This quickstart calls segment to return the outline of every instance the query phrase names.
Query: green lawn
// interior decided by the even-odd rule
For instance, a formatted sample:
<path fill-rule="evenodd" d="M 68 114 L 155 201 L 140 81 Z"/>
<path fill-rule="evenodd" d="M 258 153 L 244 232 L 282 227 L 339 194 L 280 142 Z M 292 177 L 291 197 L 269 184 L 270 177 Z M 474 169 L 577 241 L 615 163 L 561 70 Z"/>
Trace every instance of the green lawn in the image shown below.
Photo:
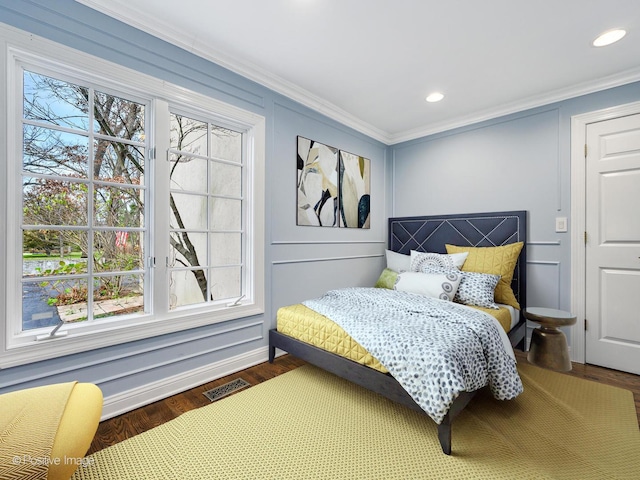
<path fill-rule="evenodd" d="M 24 252 L 23 255 L 23 259 L 58 259 L 60 258 L 59 254 L 54 254 L 48 255 L 45 253 L 34 253 Z M 65 255 L 63 258 L 81 258 L 81 252 L 72 252 Z"/>

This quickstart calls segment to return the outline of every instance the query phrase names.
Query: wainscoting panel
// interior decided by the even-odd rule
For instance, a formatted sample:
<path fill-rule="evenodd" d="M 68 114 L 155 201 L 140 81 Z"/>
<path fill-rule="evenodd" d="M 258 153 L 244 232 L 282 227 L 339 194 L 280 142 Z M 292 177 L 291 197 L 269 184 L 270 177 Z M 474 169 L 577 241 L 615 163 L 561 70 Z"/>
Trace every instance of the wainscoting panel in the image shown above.
<path fill-rule="evenodd" d="M 527 280 L 528 284 L 527 299 L 528 306 L 535 306 L 553 308 L 560 308 L 561 303 L 560 278 L 560 261 L 534 261 L 527 261 Z"/>
<path fill-rule="evenodd" d="M 272 268 L 272 312 L 271 316 L 272 326 L 275 326 L 275 314 L 278 308 L 319 296 L 332 289 L 355 286 L 373 286 L 385 265 L 385 258 L 383 253 L 357 256 L 316 257 L 293 259 L 285 261 L 274 262 Z"/>
<path fill-rule="evenodd" d="M 337 240 L 333 241 L 297 240 L 282 240 L 272 242 L 272 264 L 295 263 L 313 261 L 336 260 L 343 259 L 362 258 L 374 256 L 378 257 L 384 254 L 384 248 L 386 248 L 386 240 L 378 240 L 345 241 Z M 312 229 L 320 227 L 303 227 L 306 229 Z"/>
<path fill-rule="evenodd" d="M 96 381 L 106 395 L 130 389 L 132 385 L 139 385 L 155 382 L 158 378 L 158 372 L 162 372 L 164 378 L 180 374 L 202 365 L 210 365 L 238 355 L 243 351 L 248 351 L 247 345 L 255 344 L 255 349 L 263 338 L 262 321 L 255 321 L 250 324 L 242 325 L 235 325 L 222 331 L 218 335 L 193 339 L 187 343 L 173 345 L 144 354 L 145 362 L 143 366 L 136 365 L 136 354 L 108 364 L 106 369 L 92 369 L 92 375 L 101 374 Z"/>
<path fill-rule="evenodd" d="M 268 356 L 268 347 L 261 347 L 252 351 L 179 373 L 174 375 L 105 397 L 103 407 L 102 420 L 108 419 L 139 407 L 198 386 L 211 381 L 250 367 L 266 361 Z"/>
<path fill-rule="evenodd" d="M 533 260 L 527 262 L 527 304 L 531 307 L 543 307 L 560 309 L 562 304 L 561 299 L 560 267 L 560 261 L 539 261 Z M 537 323 L 527 322 L 527 345 L 529 345 L 532 330 L 539 326 Z"/>

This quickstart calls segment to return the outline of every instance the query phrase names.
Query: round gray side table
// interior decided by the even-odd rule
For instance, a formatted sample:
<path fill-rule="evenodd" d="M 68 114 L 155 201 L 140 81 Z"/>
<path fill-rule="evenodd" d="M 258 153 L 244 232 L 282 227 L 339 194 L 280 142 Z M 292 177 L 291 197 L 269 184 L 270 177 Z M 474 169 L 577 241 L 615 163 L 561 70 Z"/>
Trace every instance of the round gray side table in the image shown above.
<path fill-rule="evenodd" d="M 532 307 L 524 310 L 523 314 L 526 319 L 541 324 L 538 328 L 533 330 L 527 359 L 531 363 L 541 367 L 559 371 L 570 371 L 571 367 L 566 336 L 558 327 L 574 325 L 577 317 L 568 312 L 555 309 L 539 307 Z"/>

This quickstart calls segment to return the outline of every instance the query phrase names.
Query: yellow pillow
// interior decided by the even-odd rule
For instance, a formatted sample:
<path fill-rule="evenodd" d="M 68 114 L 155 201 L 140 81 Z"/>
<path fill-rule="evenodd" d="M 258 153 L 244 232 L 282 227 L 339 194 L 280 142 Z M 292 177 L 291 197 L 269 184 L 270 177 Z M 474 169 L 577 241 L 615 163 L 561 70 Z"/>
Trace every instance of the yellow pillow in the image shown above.
<path fill-rule="evenodd" d="M 520 310 L 520 306 L 512 290 L 511 285 L 513 274 L 519 254 L 523 247 L 523 241 L 511 244 L 497 247 L 476 247 L 456 246 L 447 244 L 446 249 L 448 254 L 467 252 L 469 253 L 461 269 L 463 271 L 496 274 L 501 276 L 494 294 L 496 302 L 509 305 Z"/>

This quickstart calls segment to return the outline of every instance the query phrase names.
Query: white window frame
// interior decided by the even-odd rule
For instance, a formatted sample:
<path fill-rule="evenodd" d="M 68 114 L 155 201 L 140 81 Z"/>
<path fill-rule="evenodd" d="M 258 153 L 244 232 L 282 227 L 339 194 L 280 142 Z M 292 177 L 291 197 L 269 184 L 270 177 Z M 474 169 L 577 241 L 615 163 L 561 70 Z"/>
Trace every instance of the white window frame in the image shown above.
<path fill-rule="evenodd" d="M 5 368 L 225 321 L 264 313 L 264 257 L 265 121 L 264 117 L 181 87 L 35 36 L 3 24 L 0 28 L 0 74 L 6 81 L 6 87 L 0 97 L 0 144 L 4 145 L 0 167 L 0 190 L 5 192 L 0 198 L 0 222 L 7 234 L 0 240 L 0 320 L 0 368 Z M 95 321 L 88 324 L 66 324 L 60 329 L 68 333 L 63 337 L 41 340 L 35 338 L 51 331 L 52 327 L 21 332 L 21 290 L 22 262 L 20 218 L 22 143 L 21 120 L 22 116 L 21 65 L 37 66 L 36 71 L 68 79 L 77 78 L 80 83 L 122 92 L 124 96 L 145 99 L 153 106 L 154 117 L 149 120 L 154 130 L 167 132 L 167 136 L 158 135 L 151 146 L 155 149 L 154 172 L 150 181 L 151 236 L 156 239 L 149 253 L 156 259 L 152 282 L 151 308 L 149 314 Z M 169 181 L 163 170 L 169 169 L 166 155 L 169 145 L 169 105 L 178 107 L 182 110 L 199 112 L 210 121 L 243 133 L 243 160 L 246 176 L 244 209 L 246 234 L 246 249 L 244 257 L 244 298 L 234 307 L 225 303 L 168 309 L 168 270 L 164 259 L 168 254 L 169 216 L 158 207 L 163 197 L 168 201 Z"/>

